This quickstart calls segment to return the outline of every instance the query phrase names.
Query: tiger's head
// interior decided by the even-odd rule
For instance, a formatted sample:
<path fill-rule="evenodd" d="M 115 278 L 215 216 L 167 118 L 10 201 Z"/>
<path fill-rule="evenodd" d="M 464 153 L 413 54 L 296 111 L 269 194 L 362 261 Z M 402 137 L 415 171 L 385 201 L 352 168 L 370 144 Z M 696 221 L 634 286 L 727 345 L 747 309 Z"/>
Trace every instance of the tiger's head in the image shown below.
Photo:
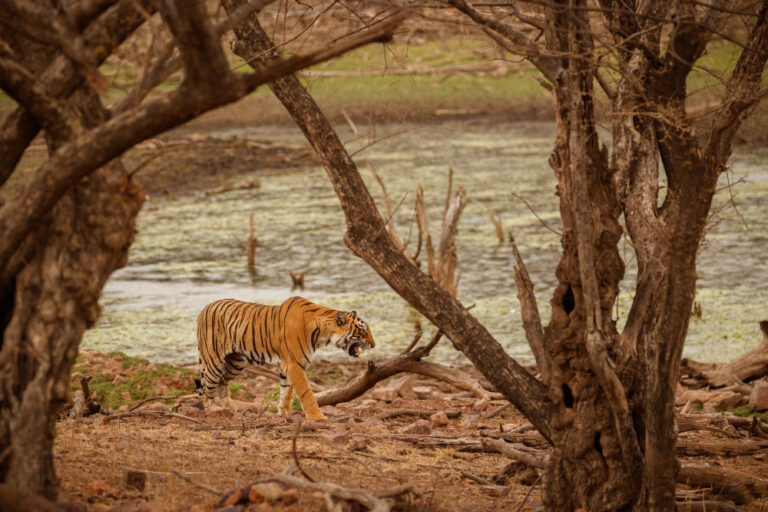
<path fill-rule="evenodd" d="M 359 318 L 354 311 L 348 312 L 338 311 L 335 316 L 335 327 L 331 336 L 331 342 L 351 356 L 358 357 L 363 350 L 369 349 L 375 347 L 375 342 L 371 334 L 370 329 L 366 322 Z"/>

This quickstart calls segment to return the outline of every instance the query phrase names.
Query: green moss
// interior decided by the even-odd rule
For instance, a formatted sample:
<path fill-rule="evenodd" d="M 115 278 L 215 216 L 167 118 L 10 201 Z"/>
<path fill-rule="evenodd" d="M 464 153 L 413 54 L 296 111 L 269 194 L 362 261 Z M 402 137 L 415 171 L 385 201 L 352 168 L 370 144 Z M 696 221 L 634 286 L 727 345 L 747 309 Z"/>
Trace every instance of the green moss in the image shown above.
<path fill-rule="evenodd" d="M 766 422 L 768 422 L 768 411 L 759 412 L 754 410 L 750 405 L 744 405 L 728 411 L 735 415 L 743 417 L 752 417 L 756 416 Z"/>
<path fill-rule="evenodd" d="M 157 386 L 161 383 L 165 384 L 169 381 L 173 381 L 177 388 L 182 385 L 182 389 L 176 389 L 163 393 L 168 396 L 180 396 L 194 391 L 194 380 L 196 373 L 191 370 L 166 364 L 159 364 L 144 368 L 148 364 L 146 360 L 130 357 L 116 351 L 109 356 L 123 358 L 121 365 L 123 369 L 134 369 L 133 373 L 129 373 L 120 384 L 114 384 L 114 379 L 107 379 L 101 373 L 101 365 L 92 365 L 87 361 L 81 360 L 72 369 L 92 378 L 88 384 L 92 395 L 107 409 L 115 409 L 148 397 L 162 394 L 157 391 Z M 80 382 L 73 380 L 71 386 L 73 391 L 80 389 Z"/>

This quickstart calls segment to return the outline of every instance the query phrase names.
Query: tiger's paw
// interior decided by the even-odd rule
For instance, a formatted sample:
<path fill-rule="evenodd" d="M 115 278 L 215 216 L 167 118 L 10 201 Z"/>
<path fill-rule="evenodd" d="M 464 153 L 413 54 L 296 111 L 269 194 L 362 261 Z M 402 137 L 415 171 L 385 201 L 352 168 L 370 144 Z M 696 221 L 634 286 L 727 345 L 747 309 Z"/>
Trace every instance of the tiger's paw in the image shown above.
<path fill-rule="evenodd" d="M 306 414 L 306 418 L 310 420 L 322 420 L 326 419 L 326 417 L 322 412 L 318 411 L 314 413 L 310 413 Z"/>

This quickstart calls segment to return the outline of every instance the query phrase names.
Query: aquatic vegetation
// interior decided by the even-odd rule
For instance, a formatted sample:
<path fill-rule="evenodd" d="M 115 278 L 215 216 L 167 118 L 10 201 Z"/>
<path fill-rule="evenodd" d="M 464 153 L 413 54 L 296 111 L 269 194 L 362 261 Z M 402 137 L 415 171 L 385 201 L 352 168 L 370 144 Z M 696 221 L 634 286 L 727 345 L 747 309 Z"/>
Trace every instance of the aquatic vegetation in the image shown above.
<path fill-rule="evenodd" d="M 139 214 L 137 239 L 131 250 L 128 267 L 115 273 L 104 290 L 102 319 L 86 335 L 82 346 L 105 351 L 119 350 L 154 360 L 188 363 L 197 361 L 195 322 L 200 309 L 212 300 L 229 297 L 275 304 L 296 293 L 324 305 L 364 313 L 377 340 L 377 347 L 364 357 L 383 357 L 401 351 L 416 334 L 409 307 L 379 276 L 348 250 L 343 241 L 345 223 L 336 197 L 321 168 L 315 165 L 291 170 L 262 169 L 240 177 L 243 183 L 258 178 L 262 186 L 257 191 L 237 190 L 208 197 L 201 193 L 156 198 Z M 423 183 L 428 216 L 437 220 L 442 212 L 448 165 L 453 167 L 455 185 L 465 187 L 470 201 L 462 215 L 457 236 L 460 279 L 459 297 L 509 351 L 523 362 L 533 361 L 523 335 L 512 272 L 512 257 L 509 245 L 499 243 L 487 212 L 492 209 L 514 235 L 531 274 L 542 315 L 546 322 L 559 252 L 559 237 L 542 224 L 560 230 L 555 181 L 547 162 L 551 146 L 550 123 L 492 124 L 461 122 L 428 126 L 390 125 L 378 128 L 377 137 L 401 133 L 371 146 L 357 156 L 358 161 L 370 160 L 386 183 L 395 209 L 393 220 L 404 239 L 411 228 L 416 185 Z M 736 151 L 730 178 L 733 188 L 739 214 L 732 208 L 719 212 L 719 222 L 711 226 L 697 266 L 699 281 L 697 297 L 703 308 L 702 320 L 691 321 L 685 355 L 704 360 L 724 360 L 744 352 L 760 340 L 757 324 L 768 301 L 768 270 L 763 257 L 768 248 L 767 205 L 763 199 L 768 195 L 768 153 Z M 632 301 L 635 271 L 630 245 L 621 249 L 628 264 L 616 315 L 620 327 Z M 302 144 L 301 135 L 291 127 L 271 127 L 243 129 L 239 135 Z M 249 213 L 254 212 L 259 246 L 256 252 L 256 272 L 251 276 L 245 263 Z M 437 360 L 459 362 L 463 357 L 445 340 L 432 352 Z M 305 290 L 291 291 L 290 269 L 306 272 Z M 362 173 L 377 202 L 383 207 L 378 185 L 362 164 Z M 715 206 L 731 201 L 724 174 Z M 317 354 L 322 358 L 343 358 L 342 352 L 328 348 Z M 348 144 L 353 151 L 368 144 L 365 139 Z M 432 222 L 433 236 L 438 237 L 439 224 Z"/>

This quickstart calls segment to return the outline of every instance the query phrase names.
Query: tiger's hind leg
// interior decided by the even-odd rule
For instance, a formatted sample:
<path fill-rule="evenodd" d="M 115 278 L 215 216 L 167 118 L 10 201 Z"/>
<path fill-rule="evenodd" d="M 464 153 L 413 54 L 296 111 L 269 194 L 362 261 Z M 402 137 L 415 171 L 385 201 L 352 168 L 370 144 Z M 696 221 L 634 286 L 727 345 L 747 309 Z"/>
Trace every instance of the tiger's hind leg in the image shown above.
<path fill-rule="evenodd" d="M 203 397 L 203 405 L 206 410 L 209 407 L 211 400 L 215 399 L 216 391 L 217 390 L 220 377 L 218 377 L 220 372 L 213 368 L 209 368 L 204 363 L 201 370 L 200 388 L 199 392 Z"/>
<path fill-rule="evenodd" d="M 287 417 L 290 414 L 293 388 L 286 377 L 281 370 L 280 375 L 280 393 L 278 413 L 279 416 Z"/>
<path fill-rule="evenodd" d="M 225 357 L 224 366 L 224 370 L 218 386 L 218 392 L 220 400 L 226 408 L 234 411 L 235 407 L 231 399 L 231 393 L 229 387 L 229 382 L 242 372 L 247 365 L 247 361 L 244 355 L 236 353 L 232 353 Z"/>

